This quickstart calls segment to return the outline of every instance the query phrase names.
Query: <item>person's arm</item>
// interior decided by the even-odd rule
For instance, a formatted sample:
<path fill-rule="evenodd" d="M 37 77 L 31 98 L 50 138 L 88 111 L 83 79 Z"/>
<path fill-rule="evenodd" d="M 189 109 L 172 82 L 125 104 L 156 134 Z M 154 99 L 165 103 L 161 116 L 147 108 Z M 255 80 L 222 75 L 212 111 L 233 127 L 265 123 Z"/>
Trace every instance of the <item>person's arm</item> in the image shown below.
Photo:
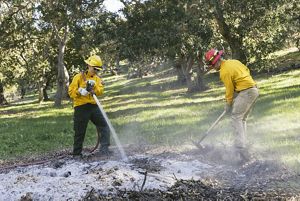
<path fill-rule="evenodd" d="M 75 75 L 70 85 L 69 86 L 68 92 L 69 96 L 73 99 L 81 95 L 80 94 L 79 91 L 78 93 L 80 78 L 80 74 L 76 74 L 78 75 Z"/>
<path fill-rule="evenodd" d="M 97 77 L 96 82 L 94 88 L 94 94 L 95 92 L 96 96 L 99 96 L 103 94 L 104 92 L 104 86 L 102 85 L 101 78 Z"/>
<path fill-rule="evenodd" d="M 223 73 L 220 76 L 221 79 L 224 84 L 226 90 L 225 97 L 226 101 L 228 105 L 232 105 L 233 98 L 234 94 L 234 88 L 233 81 L 231 75 L 227 72 Z"/>

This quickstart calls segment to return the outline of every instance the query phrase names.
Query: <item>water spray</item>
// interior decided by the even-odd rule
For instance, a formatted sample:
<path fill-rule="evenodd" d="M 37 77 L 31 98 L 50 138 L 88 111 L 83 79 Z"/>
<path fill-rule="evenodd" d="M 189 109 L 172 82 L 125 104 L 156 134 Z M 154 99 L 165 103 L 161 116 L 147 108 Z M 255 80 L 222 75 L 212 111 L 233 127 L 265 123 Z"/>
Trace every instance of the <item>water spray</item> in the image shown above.
<path fill-rule="evenodd" d="M 120 152 L 123 160 L 126 162 L 128 161 L 128 159 L 124 150 L 116 133 L 115 130 L 112 125 L 103 108 L 95 94 L 93 94 L 93 97 L 98 106 L 106 121 L 108 125 L 114 139 L 118 148 L 118 149 Z"/>

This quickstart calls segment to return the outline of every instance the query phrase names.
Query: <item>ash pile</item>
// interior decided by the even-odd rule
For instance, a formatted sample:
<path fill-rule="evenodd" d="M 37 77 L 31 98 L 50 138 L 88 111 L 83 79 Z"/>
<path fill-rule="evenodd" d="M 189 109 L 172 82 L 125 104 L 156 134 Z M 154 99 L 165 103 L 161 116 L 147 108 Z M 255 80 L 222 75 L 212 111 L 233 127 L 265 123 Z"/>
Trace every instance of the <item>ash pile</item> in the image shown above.
<path fill-rule="evenodd" d="M 209 153 L 202 158 L 195 149 L 183 150 L 176 150 L 168 148 L 151 148 L 139 152 L 135 150 L 127 150 L 129 161 L 125 162 L 116 156 L 108 158 L 89 157 L 79 160 L 75 160 L 70 157 L 53 157 L 49 162 L 37 165 L 23 166 L 0 172 L 0 200 L 10 201 L 21 200 L 126 200 L 248 200 L 300 200 L 300 175 L 292 172 L 273 161 L 256 160 L 242 166 L 232 166 L 221 158 L 218 159 L 219 163 L 214 160 L 209 160 Z M 216 153 L 210 155 L 216 156 Z"/>
<path fill-rule="evenodd" d="M 295 175 L 288 171 L 282 171 L 281 167 L 275 164 L 271 161 L 255 161 L 237 169 L 228 169 L 224 167 L 219 169 L 214 176 L 210 175 L 206 178 L 195 180 L 193 178 L 188 180 L 177 179 L 174 174 L 175 184 L 165 190 L 157 189 L 145 189 L 141 186 L 140 190 L 119 190 L 116 194 L 100 195 L 94 189 L 85 196 L 84 200 L 141 200 L 150 201 L 157 200 L 157 201 L 174 200 L 242 200 L 300 200 L 300 190 L 299 181 L 300 177 Z M 145 172 L 143 185 L 147 180 L 147 172 Z M 153 176 L 150 172 L 149 177 Z"/>

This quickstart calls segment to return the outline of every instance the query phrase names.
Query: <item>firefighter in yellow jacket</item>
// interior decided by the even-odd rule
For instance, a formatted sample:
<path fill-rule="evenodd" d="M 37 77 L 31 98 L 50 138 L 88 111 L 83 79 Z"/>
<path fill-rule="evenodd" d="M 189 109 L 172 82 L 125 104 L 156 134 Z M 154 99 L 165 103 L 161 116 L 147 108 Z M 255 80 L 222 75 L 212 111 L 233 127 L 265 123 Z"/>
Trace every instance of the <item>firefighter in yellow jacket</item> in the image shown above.
<path fill-rule="evenodd" d="M 224 51 L 218 51 L 215 49 L 210 49 L 205 55 L 205 59 L 208 65 L 218 71 L 219 71 L 220 77 L 225 86 L 226 92 L 225 96 L 226 102 L 225 108 L 226 112 L 231 114 L 232 125 L 234 130 L 235 140 L 234 144 L 243 162 L 249 161 L 251 157 L 248 151 L 246 140 L 246 123 L 247 117 L 250 111 L 254 105 L 259 95 L 257 87 L 255 82 L 251 76 L 248 68 L 238 60 L 225 60 L 222 56 Z"/>
<path fill-rule="evenodd" d="M 79 73 L 75 75 L 69 87 L 69 96 L 73 99 L 74 109 L 74 129 L 75 133 L 74 137 L 73 154 L 75 156 L 82 156 L 82 152 L 83 144 L 87 127 L 89 120 L 96 126 L 97 130 L 101 133 L 99 154 L 103 155 L 107 155 L 112 154 L 108 148 L 110 144 L 110 131 L 108 126 L 105 120 L 92 95 L 93 93 L 98 96 L 103 94 L 104 90 L 100 77 L 97 76 L 96 72 L 102 69 L 102 59 L 98 56 L 94 55 L 85 60 L 88 69 L 84 72 Z"/>

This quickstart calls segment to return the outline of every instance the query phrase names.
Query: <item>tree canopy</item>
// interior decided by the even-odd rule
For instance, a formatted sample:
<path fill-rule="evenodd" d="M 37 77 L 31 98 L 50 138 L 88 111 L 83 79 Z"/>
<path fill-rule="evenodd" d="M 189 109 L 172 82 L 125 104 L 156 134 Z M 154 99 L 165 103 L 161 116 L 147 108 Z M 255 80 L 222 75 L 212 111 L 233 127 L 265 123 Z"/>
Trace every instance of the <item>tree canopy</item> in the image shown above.
<path fill-rule="evenodd" d="M 13 86 L 17 87 L 21 95 L 32 89 L 40 93 L 40 100 L 48 100 L 47 90 L 56 86 L 55 105 L 59 106 L 66 93 L 65 92 L 68 85 L 69 75 L 85 69 L 83 59 L 92 54 L 99 54 L 108 68 L 118 67 L 121 60 L 127 60 L 130 65 L 129 69 L 138 69 L 140 77 L 149 70 L 147 66 L 152 63 L 158 63 L 164 61 L 171 61 L 181 80 L 187 87 L 189 91 L 200 91 L 206 88 L 203 78 L 206 69 L 202 60 L 204 52 L 213 47 L 224 48 L 227 54 L 248 64 L 255 70 L 260 70 L 269 67 L 262 64 L 270 53 L 289 45 L 299 46 L 299 0 L 258 1 L 234 0 L 205 0 L 201 1 L 191 0 L 150 0 L 146 1 L 128 0 L 120 0 L 124 5 L 120 14 L 112 13 L 106 10 L 103 4 L 103 0 L 79 1 L 64 0 L 55 2 L 47 0 L 23 1 L 11 1 L 5 0 L 0 2 L 0 55 L 0 104 L 5 102 L 4 93 L 6 88 Z M 250 65 L 256 63 L 261 65 Z"/>

